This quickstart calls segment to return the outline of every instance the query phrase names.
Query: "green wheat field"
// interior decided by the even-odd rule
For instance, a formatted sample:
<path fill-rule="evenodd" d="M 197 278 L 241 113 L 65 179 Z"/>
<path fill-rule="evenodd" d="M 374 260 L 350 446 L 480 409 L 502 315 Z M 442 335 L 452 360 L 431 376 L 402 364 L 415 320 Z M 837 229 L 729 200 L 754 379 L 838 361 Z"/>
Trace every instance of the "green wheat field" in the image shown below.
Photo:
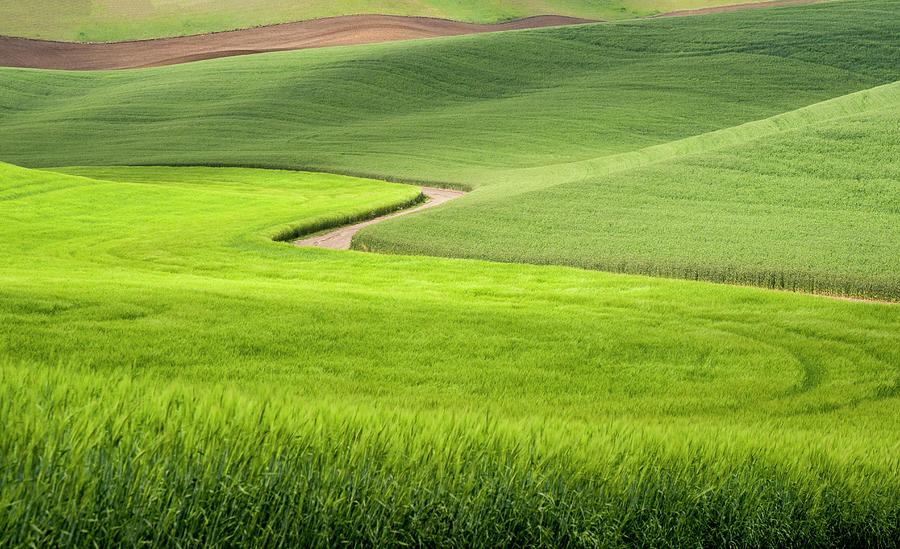
<path fill-rule="evenodd" d="M 226 58 L 150 69 L 86 72 L 0 68 L 0 547 L 898 547 L 900 535 L 900 1 L 896 0 L 836 0 L 814 4 Z M 311 2 L 303 9 L 260 0 L 254 16 L 281 19 L 360 12 L 408 13 L 487 21 L 546 12 L 606 18 L 709 5 L 703 2 Z M 1 7 L 0 33 L 69 39 L 86 27 L 115 39 L 184 34 L 177 12 L 121 25 L 74 17 L 40 25 L 19 8 Z M 295 247 L 291 240 L 420 203 L 424 184 L 471 191 L 448 204 L 367 227 L 356 234 L 350 252 Z M 240 3 L 206 1 L 189 8 L 209 15 L 200 31 L 249 26 Z"/>

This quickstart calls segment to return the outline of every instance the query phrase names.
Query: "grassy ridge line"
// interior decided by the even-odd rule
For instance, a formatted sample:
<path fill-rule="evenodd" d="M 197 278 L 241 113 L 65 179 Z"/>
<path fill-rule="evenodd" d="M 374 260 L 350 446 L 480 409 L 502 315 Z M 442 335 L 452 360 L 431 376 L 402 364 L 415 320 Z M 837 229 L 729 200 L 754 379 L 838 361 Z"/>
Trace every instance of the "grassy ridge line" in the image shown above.
<path fill-rule="evenodd" d="M 300 223 L 272 230 L 266 235 L 274 241 L 285 242 L 290 242 L 308 235 L 376 218 L 401 210 L 407 209 L 426 201 L 426 196 L 420 191 L 415 197 L 382 205 L 370 206 L 365 209 L 357 209 L 326 214 L 311 218 Z"/>
<path fill-rule="evenodd" d="M 491 178 L 491 184 L 479 188 L 475 196 L 501 192 L 508 197 L 527 192 L 637 168 L 687 155 L 719 150 L 728 147 L 745 144 L 757 139 L 803 128 L 827 121 L 833 121 L 870 111 L 900 107 L 900 81 L 835 98 L 763 119 L 634 151 L 575 162 L 513 170 Z"/>
<path fill-rule="evenodd" d="M 421 193 L 414 198 L 402 202 L 360 212 L 328 214 L 276 232 L 271 237 L 273 241 L 290 242 L 308 235 L 380 217 L 397 211 L 406 209 L 422 203 L 425 199 L 425 195 Z"/>
<path fill-rule="evenodd" d="M 868 448 L 861 464 L 857 441 L 841 440 L 839 452 L 819 453 L 819 436 L 792 430 L 785 438 L 778 424 L 711 430 L 681 421 L 643 426 L 620 420 L 589 428 L 564 420 L 507 419 L 476 413 L 418 414 L 345 403 L 297 400 L 280 389 L 164 381 L 137 371 L 101 372 L 71 364 L 64 368 L 0 361 L 0 417 L 9 428 L 0 437 L 3 455 L 30 457 L 0 473 L 0 503 L 12 512 L 0 514 L 0 541 L 5 545 L 118 544 L 140 540 L 161 546 L 169 543 L 330 546 L 338 544 L 472 546 L 572 545 L 577 546 L 654 546 L 660 543 L 762 545 L 888 545 L 900 532 L 900 466 L 889 449 Z M 777 448 L 758 442 L 761 428 L 780 441 Z"/>
<path fill-rule="evenodd" d="M 93 225 L 97 234 L 110 227 L 106 243 L 116 246 L 118 241 L 128 241 L 134 250 L 144 250 L 151 257 L 160 257 L 177 250 L 179 264 L 189 264 L 190 246 L 216 248 L 230 225 L 240 220 L 254 229 L 242 238 L 267 242 L 342 224 L 348 220 L 365 218 L 421 201 L 422 192 L 416 187 L 330 174 L 300 173 L 295 171 L 153 167 L 143 169 L 129 179 L 119 178 L 119 171 L 93 167 L 88 173 L 76 167 L 67 168 L 68 173 L 31 170 L 0 162 L 0 207 L 9 211 L 11 224 L 32 220 L 32 210 L 40 210 L 60 223 L 59 229 L 28 223 L 29 238 L 10 239 L 8 268 L 36 254 L 32 248 L 48 249 L 50 240 L 62 247 L 104 247 L 102 243 L 87 239 L 72 243 L 87 225 Z M 75 216 L 48 209 L 47 201 L 59 200 L 59 196 L 73 197 L 86 185 L 97 195 L 120 194 L 120 198 L 107 205 L 109 210 L 104 214 L 85 209 Z M 178 224 L 178 217 L 193 212 L 192 200 L 208 201 L 207 220 Z M 165 230 L 170 224 L 183 225 L 183 235 L 175 236 Z M 135 201 L 143 199 L 155 205 L 154 209 L 140 207 Z M 44 255 L 44 261 L 54 261 L 57 253 Z M 30 204 L 14 212 L 15 204 Z M 106 255 L 101 253 L 92 257 L 95 262 Z M 341 188 L 336 195 L 330 185 Z M 202 229 L 199 225 L 212 223 Z"/>
<path fill-rule="evenodd" d="M 299 222 L 286 224 L 263 231 L 265 238 L 280 242 L 290 242 L 299 238 L 319 232 L 371 219 L 411 207 L 424 202 L 427 197 L 419 191 L 414 197 L 405 196 L 360 207 L 325 213 L 305 219 Z M 127 184 L 120 181 L 100 178 L 79 176 L 71 173 L 86 169 L 85 167 L 72 166 L 64 168 L 43 170 L 30 170 L 9 164 L 0 162 L 0 176 L 26 178 L 40 172 L 56 173 L 78 179 L 84 179 L 86 184 Z M 0 189 L 0 200 L 10 199 L 15 196 L 4 193 Z M 313 172 L 303 172 L 307 175 L 333 177 L 335 174 L 317 174 Z M 160 168 L 169 168 L 173 166 L 144 166 L 149 169 Z M 343 175 L 342 177 L 364 180 L 368 178 Z M 87 169 L 91 172 L 96 172 L 96 170 Z M 411 190 L 405 194 L 413 194 Z M 266 170 L 270 173 L 274 170 Z"/>

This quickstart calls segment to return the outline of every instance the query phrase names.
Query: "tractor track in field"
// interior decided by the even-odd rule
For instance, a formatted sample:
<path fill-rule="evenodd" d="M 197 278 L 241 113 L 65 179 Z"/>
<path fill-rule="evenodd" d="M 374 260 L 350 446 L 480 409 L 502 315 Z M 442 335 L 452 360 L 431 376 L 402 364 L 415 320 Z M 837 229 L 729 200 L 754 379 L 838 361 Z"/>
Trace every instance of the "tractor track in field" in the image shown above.
<path fill-rule="evenodd" d="M 109 43 L 78 43 L 0 36 L 0 66 L 9 67 L 66 70 L 112 70 L 154 67 L 241 55 L 313 48 L 367 44 L 397 41 L 602 22 L 594 20 L 552 15 L 535 16 L 501 23 L 480 24 L 434 18 L 374 14 L 331 17 L 189 36 Z M 819 2 L 828 0 L 778 0 L 770 2 L 748 3 L 691 10 L 683 10 L 650 16 L 649 18 L 684 16 L 772 6 Z"/>
<path fill-rule="evenodd" d="M 422 192 L 427 199 L 425 203 L 403 210 L 358 223 L 342 227 L 326 233 L 293 241 L 295 246 L 302 247 L 316 247 L 337 250 L 349 250 L 353 236 L 361 229 L 379 222 L 436 206 L 467 194 L 467 192 L 441 188 L 423 187 Z"/>

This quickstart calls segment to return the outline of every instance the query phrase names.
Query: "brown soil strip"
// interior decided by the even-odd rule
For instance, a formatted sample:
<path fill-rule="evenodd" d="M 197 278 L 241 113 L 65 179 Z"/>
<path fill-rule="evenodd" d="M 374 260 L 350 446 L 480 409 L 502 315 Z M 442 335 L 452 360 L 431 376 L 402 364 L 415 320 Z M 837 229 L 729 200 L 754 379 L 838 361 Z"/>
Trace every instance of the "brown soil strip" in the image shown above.
<path fill-rule="evenodd" d="M 558 16 L 538 16 L 497 24 L 476 24 L 432 18 L 382 15 L 354 15 L 311 20 L 201 35 L 115 43 L 70 43 L 0 36 L 0 66 L 71 70 L 103 70 L 137 68 L 167 65 L 229 56 L 278 51 L 384 42 L 568 25 L 595 22 L 590 20 Z"/>
<path fill-rule="evenodd" d="M 358 231 L 364 227 L 389 219 L 433 207 L 466 194 L 465 192 L 440 188 L 422 187 L 422 193 L 428 198 L 425 203 L 416 207 L 344 227 L 328 233 L 294 241 L 295 245 L 299 247 L 317 247 L 338 250 L 349 250 L 352 238 Z"/>
<path fill-rule="evenodd" d="M 536 16 L 497 24 L 477 24 L 433 18 L 384 15 L 352 15 L 302 21 L 200 35 L 114 43 L 73 43 L 0 36 L 0 66 L 45 69 L 76 70 L 105 70 L 139 68 L 183 63 L 232 56 L 279 51 L 362 44 L 569 25 L 598 22 L 593 20 L 551 15 Z M 651 16 L 653 18 L 691 15 L 784 5 L 818 2 L 826 0 L 779 0 L 769 2 L 751 3 L 678 11 Z"/>

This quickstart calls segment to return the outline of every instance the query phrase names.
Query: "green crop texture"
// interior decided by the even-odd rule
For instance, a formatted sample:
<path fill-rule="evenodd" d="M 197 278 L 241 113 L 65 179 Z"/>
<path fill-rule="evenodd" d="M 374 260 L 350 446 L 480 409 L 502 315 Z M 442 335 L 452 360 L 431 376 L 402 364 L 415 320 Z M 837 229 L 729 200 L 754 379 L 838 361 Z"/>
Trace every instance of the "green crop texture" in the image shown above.
<path fill-rule="evenodd" d="M 792 290 L 900 301 L 900 83 L 854 94 L 762 122 L 678 142 L 600 162 L 551 167 L 560 179 L 557 184 L 519 192 L 513 197 L 487 188 L 430 215 L 401 219 L 363 230 L 355 239 L 355 246 L 372 251 L 485 258 L 499 261 L 573 265 L 584 268 L 731 283 Z M 559 177 L 567 171 L 598 174 L 585 177 Z"/>
<path fill-rule="evenodd" d="M 140 0 L 31 0 L 26 2 L 0 1 L 0 35 L 70 41 L 117 41 L 197 34 L 324 17 L 358 14 L 384 14 L 422 16 L 486 23 L 544 14 L 564 15 L 592 19 L 621 19 L 683 9 L 692 9 L 736 3 L 725 0 L 407 0 L 305 0 L 301 2 L 281 0 L 194 0 L 187 2 Z"/>
<path fill-rule="evenodd" d="M 0 69 L 0 149 L 4 161 L 33 168 L 77 164 L 227 164 L 254 167 L 317 168 L 321 171 L 365 173 L 380 177 L 455 183 L 471 187 L 501 182 L 509 169 L 557 165 L 636 150 L 761 119 L 899 79 L 900 46 L 895 39 L 900 27 L 900 1 L 879 0 L 860 2 L 839 2 L 691 17 L 534 30 L 351 47 L 264 54 L 142 70 L 86 73 Z"/>
<path fill-rule="evenodd" d="M 879 0 L 748 11 L 699 17 L 584 26 L 328 50 L 281 53 L 138 71 L 82 74 L 24 70 L 0 70 L 0 148 L 6 161 L 33 167 L 73 164 L 196 164 L 294 168 L 372 176 L 389 180 L 438 182 L 478 190 L 449 208 L 369 230 L 356 243 L 371 249 L 581 267 L 895 300 L 900 296 L 897 241 L 897 86 L 891 86 L 808 108 L 803 107 L 898 79 L 900 2 Z M 621 170 L 690 153 L 705 155 L 626 173 Z M 793 149 L 803 149 L 809 170 L 799 173 Z M 851 143 L 841 135 L 862 136 Z"/>
<path fill-rule="evenodd" d="M 900 109 L 900 1 L 840 1 L 797 7 L 240 57 L 153 69 L 93 73 L 0 69 L 0 547 L 333 547 L 338 546 L 561 547 L 896 547 L 900 526 L 900 307 L 765 289 L 779 288 L 899 300 L 900 174 L 897 126 Z M 354 245 L 391 254 L 297 248 L 286 240 L 421 202 L 420 188 L 397 182 L 433 182 L 473 191 L 448 204 L 372 226 L 357 234 Z"/>
<path fill-rule="evenodd" d="M 888 544 L 897 537 L 900 503 L 896 421 L 900 408 L 900 317 L 893 306 L 845 302 L 820 297 L 549 267 L 302 249 L 270 240 L 286 228 L 315 225 L 327 208 L 350 216 L 416 199 L 416 188 L 326 175 L 215 168 L 71 168 L 64 171 L 98 179 L 0 166 L 4 221 L 0 228 L 0 415 L 0 545 L 273 544 L 332 546 L 341 543 L 480 545 L 839 544 Z"/>

